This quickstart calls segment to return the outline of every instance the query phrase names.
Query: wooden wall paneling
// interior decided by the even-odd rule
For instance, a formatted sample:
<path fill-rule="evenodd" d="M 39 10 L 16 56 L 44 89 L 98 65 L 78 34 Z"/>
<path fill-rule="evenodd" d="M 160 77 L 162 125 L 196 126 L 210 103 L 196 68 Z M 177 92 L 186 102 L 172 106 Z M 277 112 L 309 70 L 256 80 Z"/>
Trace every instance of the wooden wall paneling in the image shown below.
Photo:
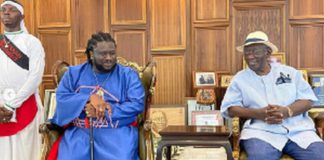
<path fill-rule="evenodd" d="M 46 63 L 45 68 L 45 74 L 50 74 L 52 65 L 58 60 L 63 60 L 69 63 L 70 64 L 74 64 L 72 63 L 71 46 L 71 32 L 68 30 L 39 30 L 38 32 L 38 36 L 43 45 L 43 46 L 45 50 L 45 59 Z"/>
<path fill-rule="evenodd" d="M 36 13 L 38 28 L 63 27 L 70 27 L 71 25 L 71 0 L 36 0 Z"/>
<path fill-rule="evenodd" d="M 231 0 L 235 3 L 244 3 L 259 2 L 264 2 L 279 1 L 287 1 L 285 0 Z"/>
<path fill-rule="evenodd" d="M 128 24 L 126 25 L 139 24 L 146 24 L 146 8 L 147 0 L 111 0 L 111 24 L 114 25 L 123 25 Z"/>
<path fill-rule="evenodd" d="M 87 57 L 85 53 L 85 49 L 83 50 L 76 50 L 74 53 L 74 62 L 75 62 L 74 64 L 76 65 L 84 63 L 87 61 Z"/>
<path fill-rule="evenodd" d="M 233 68 L 235 72 L 242 69 L 242 53 L 239 53 L 235 48 L 240 45 L 242 45 L 248 33 L 258 30 L 263 31 L 269 36 L 269 40 L 277 46 L 279 50 L 285 52 L 286 50 L 286 9 L 285 2 L 277 1 L 271 2 L 235 3 L 233 5 L 233 32 L 232 30 L 233 35 L 232 52 L 236 58 L 233 58 Z"/>
<path fill-rule="evenodd" d="M 35 34 L 35 19 L 34 4 L 34 0 L 21 0 L 19 1 L 24 7 L 24 14 L 25 16 L 24 21 L 27 28 L 29 32 L 29 33 L 34 34 Z"/>
<path fill-rule="evenodd" d="M 192 21 L 195 23 L 204 23 L 222 21 L 229 21 L 229 0 L 193 0 L 191 1 L 192 5 L 192 15 L 191 15 L 193 19 Z"/>
<path fill-rule="evenodd" d="M 314 70 L 323 69 L 324 67 L 324 31 L 324 24 L 292 24 L 290 28 L 290 41 L 289 48 L 291 55 L 289 60 L 294 67 L 303 69 Z"/>
<path fill-rule="evenodd" d="M 108 8 L 107 4 L 107 0 L 74 0 L 74 12 L 73 33 L 75 34 L 75 38 L 74 42 L 75 50 L 84 50 L 86 47 L 88 39 L 90 39 L 92 34 L 99 31 L 103 31 L 108 32 L 108 29 L 106 24 L 104 23 L 108 23 L 107 21 L 108 17 L 108 13 L 104 11 Z"/>
<path fill-rule="evenodd" d="M 194 60 L 194 70 L 203 71 L 211 71 L 230 72 L 230 67 L 231 61 L 229 39 L 229 30 L 228 26 L 221 26 L 223 27 L 196 28 L 193 29 L 193 37 L 192 35 L 193 40 L 192 44 L 193 48 L 192 50 L 193 52 L 192 56 Z"/>
<path fill-rule="evenodd" d="M 151 49 L 152 51 L 175 50 L 182 50 L 186 49 L 186 4 L 187 0 L 176 0 L 168 1 L 156 0 L 152 0 L 150 4 L 151 13 L 150 26 L 150 31 Z"/>
<path fill-rule="evenodd" d="M 324 18 L 324 0 L 288 0 L 290 12 L 289 13 L 289 18 L 292 19 L 296 19 L 315 18 Z"/>
<path fill-rule="evenodd" d="M 113 30 L 113 36 L 116 41 L 117 45 L 117 52 L 118 56 L 124 57 L 128 60 L 136 62 L 141 65 L 145 65 L 146 61 L 147 53 L 146 54 L 147 48 L 146 31 L 144 30 Z"/>
<path fill-rule="evenodd" d="M 156 88 L 153 99 L 153 104 L 182 104 L 184 103 L 184 99 L 185 91 L 186 90 L 185 85 L 186 81 L 184 77 L 184 57 L 182 56 L 154 56 L 153 59 L 156 63 L 157 65 L 156 74 L 157 72 L 157 77 Z"/>

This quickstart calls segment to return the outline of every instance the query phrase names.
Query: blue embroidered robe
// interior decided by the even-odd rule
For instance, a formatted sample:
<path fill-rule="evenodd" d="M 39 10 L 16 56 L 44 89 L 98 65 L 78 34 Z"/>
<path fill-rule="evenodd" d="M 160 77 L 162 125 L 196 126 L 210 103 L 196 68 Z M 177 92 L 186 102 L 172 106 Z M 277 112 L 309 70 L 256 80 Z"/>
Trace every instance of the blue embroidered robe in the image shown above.
<path fill-rule="evenodd" d="M 104 95 L 105 101 L 111 105 L 112 109 L 112 125 L 118 125 L 116 129 L 110 126 L 102 128 L 94 128 L 93 132 L 94 138 L 94 159 L 101 160 L 134 160 L 138 159 L 138 129 L 129 125 L 136 120 L 137 115 L 144 111 L 144 102 L 145 92 L 137 72 L 130 68 L 117 64 L 111 72 L 107 73 L 94 75 L 91 64 L 85 63 L 81 65 L 70 67 L 63 77 L 56 91 L 57 104 L 56 111 L 51 122 L 61 126 L 69 124 L 76 118 L 85 119 L 84 107 L 88 100 L 93 89 L 89 88 L 82 88 L 82 86 L 94 86 L 100 85 L 114 97 L 107 94 Z M 59 145 L 58 160 L 66 159 L 73 160 L 89 160 L 90 155 L 89 134 L 89 129 L 76 127 L 71 125 L 66 130 L 62 139 Z M 106 118 L 110 124 L 107 110 L 106 112 Z M 112 97 L 118 98 L 118 102 Z"/>

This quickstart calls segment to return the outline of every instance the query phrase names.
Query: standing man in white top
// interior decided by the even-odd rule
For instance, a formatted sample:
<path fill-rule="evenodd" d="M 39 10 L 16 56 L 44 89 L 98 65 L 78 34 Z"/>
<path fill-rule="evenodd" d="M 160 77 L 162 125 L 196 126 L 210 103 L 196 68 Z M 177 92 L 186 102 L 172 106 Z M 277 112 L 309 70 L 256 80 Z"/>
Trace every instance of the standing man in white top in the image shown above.
<path fill-rule="evenodd" d="M 270 64 L 269 59 L 272 53 L 278 50 L 276 46 L 268 40 L 268 36 L 264 33 L 260 31 L 249 33 L 243 45 L 238 47 L 237 50 L 244 53 L 244 58 L 248 66 L 248 68 L 237 73 L 232 80 L 230 85 L 227 90 L 221 105 L 221 111 L 223 116 L 228 118 L 234 116 L 248 119 L 244 124 L 240 139 L 242 145 L 247 153 L 249 160 L 279 160 L 283 152 L 299 160 L 324 160 L 323 152 L 324 150 L 324 144 L 315 131 L 314 123 L 308 115 L 307 111 L 311 108 L 312 103 L 317 100 L 310 86 L 303 78 L 301 72 L 289 66 L 278 64 Z"/>
<path fill-rule="evenodd" d="M 14 0 L 5 0 L 1 5 L 1 22 L 3 23 L 5 32 L 0 35 L 0 66 L 1 70 L 0 75 L 0 155 L 2 160 L 37 160 L 40 156 L 41 137 L 38 133 L 38 127 L 43 119 L 43 114 L 41 102 L 38 92 L 38 87 L 41 82 L 45 64 L 44 59 L 45 56 L 43 47 L 38 39 L 28 33 L 23 21 L 24 15 L 24 10 L 22 5 L 18 2 Z"/>

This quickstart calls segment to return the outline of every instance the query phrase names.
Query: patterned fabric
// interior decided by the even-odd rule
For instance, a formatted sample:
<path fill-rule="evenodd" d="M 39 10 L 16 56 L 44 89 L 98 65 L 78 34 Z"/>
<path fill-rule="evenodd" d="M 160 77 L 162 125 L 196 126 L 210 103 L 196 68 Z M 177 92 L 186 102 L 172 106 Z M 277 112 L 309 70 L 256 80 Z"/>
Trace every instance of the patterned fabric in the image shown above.
<path fill-rule="evenodd" d="M 105 118 L 102 120 L 95 120 L 92 122 L 92 126 L 95 128 L 106 128 L 111 127 L 108 124 L 107 118 L 106 120 Z M 77 118 L 78 119 L 73 120 L 73 122 L 72 122 L 74 126 L 81 128 L 87 128 L 86 125 L 86 120 Z"/>

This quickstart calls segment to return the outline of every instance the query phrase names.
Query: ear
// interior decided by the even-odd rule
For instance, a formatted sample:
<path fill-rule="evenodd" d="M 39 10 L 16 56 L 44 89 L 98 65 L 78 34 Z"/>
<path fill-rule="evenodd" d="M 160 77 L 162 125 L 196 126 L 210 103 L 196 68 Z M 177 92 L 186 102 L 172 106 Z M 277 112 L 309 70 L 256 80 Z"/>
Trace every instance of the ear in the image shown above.
<path fill-rule="evenodd" d="M 266 48 L 267 54 L 265 55 L 270 56 L 271 56 L 272 52 L 272 49 L 269 47 Z"/>
<path fill-rule="evenodd" d="M 90 59 L 93 59 L 94 55 L 93 51 L 90 51 Z"/>

